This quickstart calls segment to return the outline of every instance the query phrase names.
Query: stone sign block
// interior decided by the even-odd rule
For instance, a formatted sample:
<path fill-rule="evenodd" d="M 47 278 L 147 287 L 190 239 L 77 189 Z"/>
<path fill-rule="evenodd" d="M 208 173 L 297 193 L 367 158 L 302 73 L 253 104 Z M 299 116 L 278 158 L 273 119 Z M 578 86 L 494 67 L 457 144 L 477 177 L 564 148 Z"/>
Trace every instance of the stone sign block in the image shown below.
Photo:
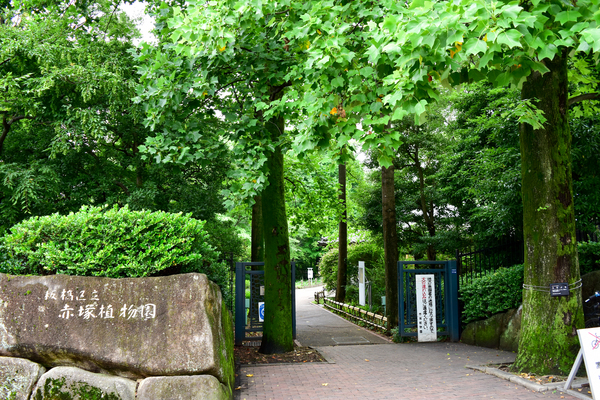
<path fill-rule="evenodd" d="M 106 372 L 131 378 L 170 375 L 212 375 L 227 386 L 232 388 L 234 376 L 231 316 L 223 305 L 220 289 L 203 274 L 187 274 L 162 277 L 117 279 L 60 275 L 44 276 L 13 276 L 0 274 L 0 355 L 26 358 L 49 367 L 60 366 L 75 366 L 93 372 Z"/>

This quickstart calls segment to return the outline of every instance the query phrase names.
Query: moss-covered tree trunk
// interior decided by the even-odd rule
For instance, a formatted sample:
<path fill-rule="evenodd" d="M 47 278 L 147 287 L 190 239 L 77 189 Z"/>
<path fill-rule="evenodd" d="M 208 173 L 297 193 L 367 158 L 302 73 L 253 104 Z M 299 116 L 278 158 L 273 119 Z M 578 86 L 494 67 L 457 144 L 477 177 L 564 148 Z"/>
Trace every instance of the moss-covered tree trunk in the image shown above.
<path fill-rule="evenodd" d="M 263 327 L 263 338 L 259 352 L 266 354 L 282 353 L 293 350 L 291 279 L 290 252 L 288 228 L 285 205 L 284 176 L 284 161 L 281 146 L 277 145 L 273 151 L 267 154 L 268 184 L 262 192 L 262 210 L 265 248 L 264 256 L 265 298 L 265 315 Z M 265 123 L 265 127 L 273 142 L 277 144 L 284 131 L 284 121 L 282 116 L 275 116 Z M 271 100 L 281 99 L 283 87 L 271 87 Z"/>
<path fill-rule="evenodd" d="M 388 168 L 382 167 L 382 208 L 384 255 L 385 274 L 386 296 L 386 312 L 388 320 L 388 330 L 398 326 L 398 276 L 397 272 L 398 250 L 397 226 L 395 206 L 394 167 L 393 165 Z"/>
<path fill-rule="evenodd" d="M 335 297 L 337 302 L 344 302 L 345 300 L 347 280 L 347 262 L 348 252 L 347 245 L 348 241 L 347 232 L 346 194 L 346 168 L 345 164 L 340 164 L 338 170 L 338 179 L 340 188 L 340 192 L 338 198 L 343 209 L 343 210 L 339 224 L 339 242 L 338 263 L 337 278 L 336 295 Z"/>
<path fill-rule="evenodd" d="M 544 63 L 551 71 L 545 74 L 533 73 L 524 85 L 522 91 L 522 99 L 538 99 L 537 105 L 547 119 L 542 129 L 534 130 L 530 124 L 522 124 L 520 135 L 522 167 L 523 230 L 525 242 L 525 272 L 524 281 L 522 327 L 516 368 L 542 374 L 568 373 L 579 348 L 576 329 L 583 325 L 581 289 L 572 290 L 569 297 L 550 297 L 549 288 L 550 283 L 568 282 L 572 287 L 576 287 L 580 278 L 577 256 L 571 170 L 571 136 L 568 123 L 567 56 L 566 51 L 551 60 L 545 58 Z"/>
<path fill-rule="evenodd" d="M 259 195 L 254 196 L 255 203 L 252 207 L 251 236 L 251 262 L 260 262 L 264 260 L 264 236 L 262 210 L 262 197 Z"/>

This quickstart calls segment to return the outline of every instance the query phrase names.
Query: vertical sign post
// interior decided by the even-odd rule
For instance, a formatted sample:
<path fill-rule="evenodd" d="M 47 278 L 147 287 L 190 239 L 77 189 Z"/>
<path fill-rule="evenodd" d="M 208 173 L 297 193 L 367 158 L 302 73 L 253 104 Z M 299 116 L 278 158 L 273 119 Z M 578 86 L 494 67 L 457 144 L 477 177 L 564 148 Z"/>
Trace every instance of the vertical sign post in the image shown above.
<path fill-rule="evenodd" d="M 359 305 L 366 305 L 365 296 L 365 265 L 364 261 L 359 261 L 358 270 L 359 295 Z"/>
<path fill-rule="evenodd" d="M 434 274 L 420 274 L 416 276 L 416 300 L 417 314 L 418 342 L 430 342 L 437 341 L 436 306 L 435 308 Z"/>
<path fill-rule="evenodd" d="M 313 268 L 308 268 L 308 279 L 310 280 L 310 284 L 312 287 L 313 272 Z"/>

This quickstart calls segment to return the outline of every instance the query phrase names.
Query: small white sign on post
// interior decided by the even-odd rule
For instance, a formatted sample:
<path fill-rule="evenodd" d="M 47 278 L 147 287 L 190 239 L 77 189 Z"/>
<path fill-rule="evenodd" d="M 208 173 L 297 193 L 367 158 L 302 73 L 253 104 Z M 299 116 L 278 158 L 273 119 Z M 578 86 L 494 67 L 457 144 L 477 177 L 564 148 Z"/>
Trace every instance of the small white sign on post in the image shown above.
<path fill-rule="evenodd" d="M 308 268 L 308 278 L 310 281 L 311 286 L 312 286 L 313 272 L 313 268 Z"/>
<path fill-rule="evenodd" d="M 435 303 L 435 295 L 434 274 L 428 274 L 426 275 L 416 275 L 416 293 L 417 317 L 418 339 L 419 342 L 432 342 L 437 341 L 436 308 Z"/>
<path fill-rule="evenodd" d="M 359 295 L 359 305 L 366 305 L 365 294 L 365 265 L 364 261 L 359 261 L 358 269 L 358 273 Z"/>

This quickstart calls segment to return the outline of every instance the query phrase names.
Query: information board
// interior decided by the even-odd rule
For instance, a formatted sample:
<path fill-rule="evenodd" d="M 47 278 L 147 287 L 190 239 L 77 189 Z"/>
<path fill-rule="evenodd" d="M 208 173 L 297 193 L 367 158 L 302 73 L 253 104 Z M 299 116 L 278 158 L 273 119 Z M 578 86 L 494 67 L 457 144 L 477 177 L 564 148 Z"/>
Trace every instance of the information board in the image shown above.
<path fill-rule="evenodd" d="M 417 316 L 418 340 L 420 342 L 430 342 L 437 341 L 437 333 L 436 316 L 434 274 L 422 274 L 416 275 L 416 294 Z"/>
<path fill-rule="evenodd" d="M 595 328 L 581 329 L 577 330 L 585 365 L 593 399 L 600 399 L 600 327 L 593 327 Z"/>

